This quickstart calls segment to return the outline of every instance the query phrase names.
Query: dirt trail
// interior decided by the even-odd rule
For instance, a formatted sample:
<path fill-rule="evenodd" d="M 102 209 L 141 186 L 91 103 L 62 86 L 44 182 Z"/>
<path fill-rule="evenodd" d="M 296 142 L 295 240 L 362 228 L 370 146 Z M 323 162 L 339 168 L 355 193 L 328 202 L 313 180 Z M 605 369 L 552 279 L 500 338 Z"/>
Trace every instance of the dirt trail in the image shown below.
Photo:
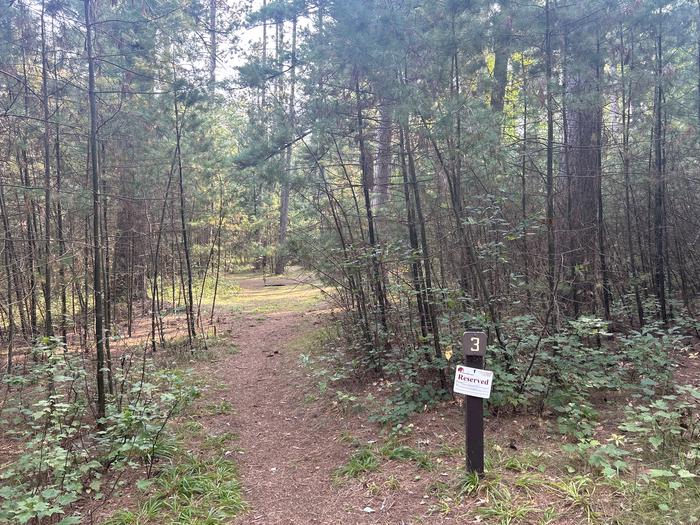
<path fill-rule="evenodd" d="M 317 327 L 322 311 L 297 312 L 292 297 L 287 309 L 265 314 L 243 314 L 233 325 L 230 337 L 238 352 L 214 363 L 205 370 L 207 380 L 219 385 L 217 402 L 229 402 L 234 412 L 227 416 L 218 416 L 203 422 L 208 433 L 234 432 L 238 437 L 231 453 L 239 467 L 246 500 L 252 509 L 234 522 L 242 524 L 298 524 L 375 523 L 362 513 L 361 503 L 349 502 L 346 492 L 332 485 L 333 471 L 347 460 L 349 449 L 337 440 L 347 424 L 319 404 L 304 402 L 309 389 L 308 380 L 299 366 L 299 350 L 290 349 L 290 343 Z M 241 283 L 244 294 L 266 294 L 270 288 L 284 297 L 284 287 L 263 287 L 262 279 L 249 279 Z"/>
<path fill-rule="evenodd" d="M 366 412 L 338 412 L 327 398 L 318 399 L 319 390 L 310 370 L 300 365 L 299 354 L 310 351 L 311 338 L 305 337 L 325 324 L 330 313 L 321 302 L 321 295 L 313 286 L 303 285 L 292 279 L 275 279 L 266 283 L 258 275 L 248 274 L 238 279 L 240 293 L 219 321 L 220 333 L 238 349 L 210 363 L 197 365 L 198 374 L 210 385 L 202 402 L 227 406 L 230 410 L 200 419 L 206 433 L 212 437 L 234 432 L 238 439 L 229 443 L 225 454 L 238 464 L 245 499 L 251 510 L 233 520 L 233 525 L 355 525 L 471 523 L 464 513 L 473 502 L 454 513 L 434 513 L 431 508 L 436 499 L 428 495 L 434 482 L 448 480 L 450 469 L 461 471 L 464 457 L 445 458 L 434 473 L 429 474 L 410 462 L 400 461 L 383 462 L 381 469 L 354 479 L 335 479 L 334 474 L 360 446 L 376 444 L 384 441 L 379 428 L 368 422 Z M 443 443 L 447 435 L 456 437 L 458 447 L 462 438 L 449 421 L 461 425 L 461 414 L 458 410 L 454 419 L 426 413 L 415 427 L 423 429 L 415 439 L 423 443 Z"/>

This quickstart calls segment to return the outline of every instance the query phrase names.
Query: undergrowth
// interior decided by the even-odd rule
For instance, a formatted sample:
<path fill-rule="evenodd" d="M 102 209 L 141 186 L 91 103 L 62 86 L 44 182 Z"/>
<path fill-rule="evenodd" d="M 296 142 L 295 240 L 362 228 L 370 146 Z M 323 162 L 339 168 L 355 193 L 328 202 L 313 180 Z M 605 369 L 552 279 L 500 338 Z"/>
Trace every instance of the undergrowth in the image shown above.
<path fill-rule="evenodd" d="M 560 434 L 563 447 L 554 453 L 525 450 L 516 455 L 500 452 L 487 459 L 487 473 L 483 479 L 458 474 L 453 482 L 435 481 L 431 492 L 436 499 L 430 513 L 451 513 L 467 498 L 483 498 L 478 513 L 486 523 L 555 523 L 563 514 L 576 523 L 609 523 L 618 525 L 675 523 L 682 524 L 700 523 L 700 390 L 693 386 L 673 383 L 677 357 L 687 343 L 683 319 L 668 330 L 652 322 L 638 330 L 610 334 L 607 322 L 587 316 L 567 322 L 557 333 L 543 334 L 532 316 L 520 316 L 503 321 L 508 342 L 502 347 L 494 344 L 488 350 L 486 367 L 495 371 L 494 391 L 486 406 L 491 416 L 529 413 L 540 417 L 547 433 Z M 342 413 L 368 411 L 368 417 L 392 430 L 383 446 L 362 445 L 336 473 L 337 478 L 347 479 L 382 470 L 387 460 L 412 461 L 420 468 L 441 467 L 455 455 L 448 446 L 436 451 L 414 449 L 396 433 L 412 427 L 405 422 L 413 413 L 427 409 L 443 400 L 444 392 L 435 387 L 434 371 L 444 366 L 448 371 L 461 359 L 451 340 L 443 361 L 425 358 L 430 347 L 402 350 L 394 348 L 375 376 L 367 373 L 373 357 L 355 343 L 359 338 L 346 335 L 353 330 L 345 325 L 338 334 L 328 330 L 321 345 L 300 357 L 323 395 L 335 406 L 343 402 Z M 369 493 L 381 490 L 374 477 Z"/>
<path fill-rule="evenodd" d="M 82 523 L 82 516 L 72 510 L 75 503 L 88 493 L 93 501 L 104 499 L 115 487 L 105 482 L 107 472 L 147 466 L 149 472 L 158 461 L 172 456 L 176 450 L 166 424 L 199 394 L 198 389 L 189 383 L 183 371 L 155 369 L 151 360 L 143 356 L 124 354 L 113 368 L 105 418 L 95 421 L 91 396 L 86 387 L 87 373 L 83 355 L 67 352 L 60 340 L 47 338 L 36 344 L 24 369 L 4 378 L 7 394 L 0 411 L 5 436 L 11 441 L 14 452 L 3 462 L 0 477 L 0 523 L 23 524 L 32 521 L 45 523 L 60 521 L 61 525 Z"/>

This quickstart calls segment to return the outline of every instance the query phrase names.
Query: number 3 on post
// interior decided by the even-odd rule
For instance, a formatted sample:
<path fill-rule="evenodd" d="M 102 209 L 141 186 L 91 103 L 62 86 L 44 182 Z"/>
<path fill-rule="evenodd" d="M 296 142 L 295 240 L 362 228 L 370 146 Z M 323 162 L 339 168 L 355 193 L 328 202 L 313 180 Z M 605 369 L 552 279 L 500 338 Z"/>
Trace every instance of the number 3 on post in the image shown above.
<path fill-rule="evenodd" d="M 483 332 L 465 332 L 462 339 L 462 344 L 465 351 L 465 356 L 484 356 L 487 343 L 487 335 Z"/>

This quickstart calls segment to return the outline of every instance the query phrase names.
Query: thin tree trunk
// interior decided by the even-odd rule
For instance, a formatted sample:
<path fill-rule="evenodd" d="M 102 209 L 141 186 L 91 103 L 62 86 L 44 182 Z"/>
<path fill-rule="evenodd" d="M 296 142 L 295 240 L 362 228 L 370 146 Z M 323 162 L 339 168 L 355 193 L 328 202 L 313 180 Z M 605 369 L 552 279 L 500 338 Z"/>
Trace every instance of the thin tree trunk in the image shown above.
<path fill-rule="evenodd" d="M 92 0 L 84 0 L 88 70 L 88 89 L 90 128 L 89 141 L 90 169 L 92 185 L 92 199 L 93 217 L 92 224 L 93 246 L 93 278 L 95 331 L 97 366 L 97 419 L 104 418 L 106 411 L 106 403 L 104 379 L 104 366 L 105 362 L 103 332 L 103 301 L 101 267 L 102 253 L 102 248 L 100 240 L 100 221 L 99 198 L 100 186 L 98 164 L 97 129 L 97 109 L 95 89 L 95 73 L 94 69 L 92 4 Z"/>
<path fill-rule="evenodd" d="M 218 291 L 220 275 L 221 261 L 221 237 L 220 232 L 217 238 L 217 258 L 215 279 L 211 310 L 210 319 L 210 324 L 213 324 L 214 320 L 214 315 L 216 302 Z"/>
<path fill-rule="evenodd" d="M 23 200 L 27 233 L 27 248 L 29 300 L 29 304 L 27 308 L 29 313 L 30 337 L 33 344 L 38 334 L 37 325 L 36 273 L 36 216 L 33 196 L 31 192 L 31 185 L 27 147 L 27 141 L 26 133 L 22 132 L 17 162 L 21 183 L 24 187 Z M 27 75 L 27 53 L 29 49 L 29 45 L 22 45 L 23 109 L 25 118 L 29 119 L 29 83 Z M 26 36 L 23 25 L 21 33 L 22 42 L 26 43 Z"/>
<path fill-rule="evenodd" d="M 553 123 L 554 99 L 552 89 L 552 33 L 550 0 L 546 0 L 545 7 L 545 52 L 546 72 L 545 76 L 546 86 L 547 124 L 546 159 L 546 212 L 547 234 L 547 279 L 550 298 L 554 292 L 555 280 L 555 256 L 554 202 L 553 157 L 553 133 L 554 127 Z"/>
<path fill-rule="evenodd" d="M 13 361 L 14 335 L 15 329 L 12 294 L 12 289 L 13 277 L 15 273 L 14 251 L 9 223 L 6 213 L 4 191 L 4 185 L 0 179 L 0 210 L 4 232 L 4 242 L 3 251 L 6 277 L 7 281 L 8 327 L 7 362 L 7 374 L 12 373 Z M 24 316 L 22 312 L 22 305 L 18 300 L 18 307 L 22 324 L 25 324 Z"/>
<path fill-rule="evenodd" d="M 438 360 L 442 358 L 442 353 L 440 341 L 439 328 L 436 312 L 436 304 L 432 284 L 431 267 L 429 251 L 425 226 L 425 220 L 422 209 L 420 194 L 417 179 L 414 158 L 411 145 L 408 127 L 406 125 L 404 133 L 408 159 L 408 171 L 411 184 L 413 188 L 413 195 L 415 204 L 416 216 L 418 222 L 423 260 L 423 265 L 424 279 L 426 287 L 426 303 L 428 315 L 430 322 L 430 327 L 433 337 L 433 343 L 435 356 Z M 439 369 L 439 376 L 442 388 L 446 389 L 447 383 L 444 369 Z"/>
<path fill-rule="evenodd" d="M 110 289 L 110 251 L 108 233 L 107 207 L 106 188 L 104 182 L 104 178 L 102 178 L 102 213 L 101 230 L 103 251 L 104 255 L 103 270 L 104 324 L 104 333 L 106 365 L 108 382 L 108 390 L 110 395 L 114 395 L 114 384 L 111 354 L 111 341 L 112 305 Z M 105 146 L 103 141 L 100 146 L 101 155 L 99 163 L 100 167 L 104 166 L 105 160 Z"/>
<path fill-rule="evenodd" d="M 601 115 L 597 120 L 596 143 L 597 185 L 596 189 L 597 197 L 597 237 L 602 285 L 602 298 L 604 319 L 608 321 L 611 317 L 610 312 L 611 303 L 610 282 L 607 261 L 607 249 L 605 241 L 605 231 L 602 186 L 602 108 Z M 600 59 L 596 58 L 596 89 L 599 101 L 602 96 L 601 89 L 601 64 Z M 598 32 L 596 35 L 596 56 L 600 57 L 600 36 Z"/>
<path fill-rule="evenodd" d="M 527 225 L 527 179 L 528 147 L 528 78 L 524 55 L 521 55 L 523 106 L 523 133 L 522 146 L 521 169 L 521 210 L 523 225 Z M 526 290 L 526 304 L 530 309 L 532 301 L 530 286 L 530 262 L 527 232 L 524 230 L 522 240 L 522 248 L 524 263 L 523 267 Z"/>
<path fill-rule="evenodd" d="M 219 239 L 225 215 L 225 211 L 223 199 L 223 189 L 220 187 L 220 195 L 219 214 L 216 233 L 212 239 L 211 245 L 204 269 L 198 302 L 196 319 L 202 333 L 205 333 L 204 327 L 201 318 L 201 306 L 210 266 L 215 248 Z"/>
<path fill-rule="evenodd" d="M 212 89 L 216 82 L 217 43 L 217 0 L 209 0 L 209 28 L 208 26 L 209 34 L 209 82 Z"/>
<path fill-rule="evenodd" d="M 403 126 L 400 129 L 400 153 L 402 174 L 403 178 L 405 203 L 407 215 L 407 222 L 409 237 L 409 241 L 411 248 L 411 264 L 412 278 L 419 316 L 421 335 L 422 339 L 427 339 L 428 335 L 428 318 L 425 305 L 426 299 L 422 280 L 420 275 L 418 237 L 416 232 L 414 207 L 411 198 L 410 181 L 408 173 L 408 165 L 406 157 L 406 149 Z"/>
<path fill-rule="evenodd" d="M 374 293 L 380 321 L 383 332 L 381 336 L 384 344 L 379 346 L 387 347 L 388 330 L 386 312 L 387 302 L 383 287 L 381 267 L 378 256 L 379 249 L 375 233 L 374 220 L 371 204 L 369 175 L 370 167 L 365 145 L 364 132 L 364 123 L 361 106 L 362 100 L 359 85 L 359 79 L 355 78 L 355 90 L 357 109 L 357 124 L 360 155 L 360 163 L 362 175 L 362 186 L 369 241 Z M 381 367 L 381 360 L 375 362 L 376 367 Z"/>
<path fill-rule="evenodd" d="M 644 326 L 644 310 L 639 288 L 639 280 L 632 231 L 631 189 L 630 182 L 630 154 L 629 143 L 630 137 L 631 105 L 632 89 L 627 87 L 624 32 L 620 30 L 620 48 L 621 52 L 620 63 L 620 73 L 622 88 L 622 160 L 623 176 L 625 188 L 625 204 L 626 236 L 629 264 L 632 277 L 638 321 L 640 327 Z"/>
<path fill-rule="evenodd" d="M 389 187 L 391 172 L 391 140 L 392 136 L 391 117 L 391 109 L 387 102 L 382 102 L 379 109 L 379 126 L 377 132 L 377 142 L 378 142 L 374 185 L 373 192 L 373 209 L 379 211 L 386 205 L 390 198 Z"/>
<path fill-rule="evenodd" d="M 661 318 L 664 324 L 668 324 L 668 318 L 666 302 L 666 295 L 664 245 L 664 219 L 663 215 L 664 201 L 664 176 L 663 153 L 663 122 L 662 118 L 663 112 L 663 88 L 662 84 L 663 64 L 661 22 L 659 22 L 656 44 L 656 81 L 654 117 L 654 166 L 655 170 L 654 191 L 654 213 L 655 265 L 655 282 L 656 292 L 659 304 Z"/>
<path fill-rule="evenodd" d="M 275 273 L 279 275 L 284 273 L 288 257 L 286 251 L 287 234 L 289 219 L 290 177 L 292 177 L 293 165 L 293 146 L 289 145 L 286 149 L 285 154 L 285 168 L 283 176 L 280 200 L 280 216 L 277 257 L 275 267 Z M 296 56 L 297 34 L 297 19 L 295 15 L 292 21 L 291 50 L 290 89 L 288 112 L 291 128 L 294 129 L 295 123 Z"/>
<path fill-rule="evenodd" d="M 160 265 L 160 250 L 162 239 L 165 216 L 172 182 L 172 178 L 175 167 L 175 153 L 171 162 L 160 217 L 155 252 L 153 259 L 153 273 L 151 297 L 151 340 L 152 352 L 156 353 L 156 330 L 160 313 L 160 306 L 158 303 L 158 272 Z M 174 278 L 173 280 L 173 294 L 174 292 Z M 162 341 L 162 329 L 160 340 Z"/>
<path fill-rule="evenodd" d="M 187 299 L 186 303 L 188 330 L 188 340 L 191 348 L 194 336 L 196 335 L 194 322 L 193 307 L 193 282 L 191 260 L 186 219 L 186 215 L 183 174 L 182 165 L 181 142 L 181 127 L 179 107 L 176 94 L 174 101 L 176 136 L 176 149 L 178 176 L 180 207 L 180 213 L 181 229 L 187 276 L 186 287 Z"/>
<path fill-rule="evenodd" d="M 51 266 L 51 176 L 50 134 L 48 89 L 48 60 L 46 48 L 45 11 L 45 1 L 42 0 L 40 21 L 41 33 L 42 85 L 41 91 L 42 95 L 43 130 L 42 144 L 43 148 L 44 178 L 44 234 L 45 238 L 44 255 L 44 289 L 45 311 L 44 315 L 45 325 L 44 329 L 47 336 L 53 337 L 52 309 L 51 304 L 52 299 Z"/>
<path fill-rule="evenodd" d="M 67 344 L 67 291 L 65 265 L 65 261 L 67 257 L 67 252 L 64 234 L 63 212 L 61 199 L 62 183 L 62 164 L 60 144 L 59 125 L 56 123 L 55 137 L 56 177 L 56 185 L 57 201 L 56 206 L 57 234 L 59 246 L 60 257 L 58 271 L 60 293 L 61 309 L 60 330 L 62 343 Z"/>

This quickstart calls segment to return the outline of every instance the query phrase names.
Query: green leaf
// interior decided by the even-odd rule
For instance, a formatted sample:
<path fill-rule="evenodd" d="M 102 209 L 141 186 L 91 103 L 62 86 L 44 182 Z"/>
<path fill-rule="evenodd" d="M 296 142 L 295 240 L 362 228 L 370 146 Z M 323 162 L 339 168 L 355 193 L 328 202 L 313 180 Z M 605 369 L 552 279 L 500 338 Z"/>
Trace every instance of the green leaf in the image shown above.
<path fill-rule="evenodd" d="M 152 485 L 153 481 L 151 480 L 146 479 L 142 479 L 137 482 L 136 485 L 139 491 L 146 491 Z"/>
<path fill-rule="evenodd" d="M 693 478 L 697 477 L 697 475 L 685 469 L 679 469 L 677 473 L 678 476 L 682 479 L 686 479 Z"/>
<path fill-rule="evenodd" d="M 65 518 L 58 523 L 58 525 L 79 525 L 82 521 L 81 517 L 77 516 L 71 516 Z"/>
<path fill-rule="evenodd" d="M 618 472 L 609 465 L 607 465 L 602 469 L 602 473 L 604 477 L 609 478 L 614 478 L 617 473 Z"/>
<path fill-rule="evenodd" d="M 658 436 L 653 436 L 649 438 L 649 442 L 652 446 L 654 449 L 658 449 L 663 443 L 663 438 L 662 438 Z"/>
<path fill-rule="evenodd" d="M 60 493 L 60 491 L 55 488 L 51 488 L 44 489 L 41 493 L 42 497 L 47 500 L 51 500 L 57 497 Z"/>
<path fill-rule="evenodd" d="M 651 478 L 668 477 L 674 477 L 675 475 L 672 471 L 660 469 L 652 469 L 649 471 L 649 475 Z"/>

